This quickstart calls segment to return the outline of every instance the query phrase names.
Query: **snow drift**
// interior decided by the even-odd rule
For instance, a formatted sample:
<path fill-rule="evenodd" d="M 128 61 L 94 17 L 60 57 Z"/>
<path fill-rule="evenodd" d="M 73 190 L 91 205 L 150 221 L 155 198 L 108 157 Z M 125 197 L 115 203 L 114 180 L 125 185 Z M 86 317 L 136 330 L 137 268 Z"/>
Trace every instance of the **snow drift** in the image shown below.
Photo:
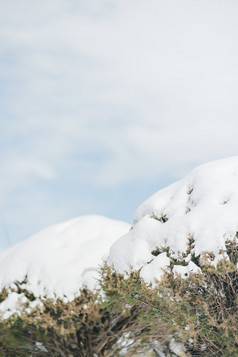
<path fill-rule="evenodd" d="M 16 281 L 23 282 L 27 276 L 27 283 L 26 288 L 36 296 L 45 295 L 49 297 L 54 296 L 73 298 L 78 293 L 80 288 L 84 285 L 90 288 L 95 287 L 98 275 L 97 271 L 99 266 L 107 256 L 110 247 L 115 240 L 126 233 L 131 228 L 129 224 L 104 217 L 103 216 L 84 216 L 62 223 L 55 225 L 45 229 L 26 240 L 0 254 L 0 288 L 7 287 Z"/>
<path fill-rule="evenodd" d="M 139 206 L 135 214 L 135 222 L 132 230 L 111 246 L 108 262 L 121 272 L 129 271 L 131 269 L 141 269 L 140 275 L 148 282 L 154 282 L 154 278 L 160 279 L 163 271 L 169 264 L 169 260 L 164 252 L 155 256 L 154 252 L 167 247 L 175 258 L 179 253 L 186 252 L 189 240 L 194 241 L 192 251 L 195 256 L 199 256 L 203 252 L 211 252 L 215 255 L 214 264 L 218 261 L 227 240 L 235 239 L 238 228 L 238 156 L 202 165 L 194 169 L 183 179 L 159 191 Z M 191 261 L 191 254 L 186 257 L 187 270 L 200 271 Z M 176 266 L 176 273 L 184 274 L 184 267 Z"/>

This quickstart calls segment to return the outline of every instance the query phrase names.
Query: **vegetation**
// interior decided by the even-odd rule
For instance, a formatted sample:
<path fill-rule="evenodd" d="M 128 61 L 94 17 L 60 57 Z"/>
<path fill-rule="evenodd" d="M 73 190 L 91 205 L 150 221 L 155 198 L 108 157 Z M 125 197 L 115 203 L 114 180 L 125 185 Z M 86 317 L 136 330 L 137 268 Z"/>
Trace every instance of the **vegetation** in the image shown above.
<path fill-rule="evenodd" d="M 117 304 L 134 306 L 136 303 L 142 325 L 150 326 L 149 334 L 161 345 L 165 342 L 161 337 L 161 331 L 157 331 L 158 324 L 162 324 L 168 341 L 171 336 L 183 344 L 186 355 L 197 356 L 234 356 L 238 354 L 238 276 L 237 267 L 238 257 L 237 240 L 226 242 L 226 251 L 220 252 L 223 256 L 217 265 L 213 264 L 214 254 L 208 252 L 196 257 L 192 252 L 194 247 L 194 240 L 189 236 L 187 252 L 176 259 L 172 258 L 171 252 L 167 248 L 167 253 L 170 257 L 171 263 L 169 270 L 165 272 L 162 281 L 158 282 L 154 289 L 144 283 L 139 277 L 139 272 L 131 273 L 127 280 L 107 267 L 107 272 L 103 276 L 103 287 L 107 294 L 107 299 L 113 307 Z M 180 276 L 174 276 L 173 269 L 175 265 L 187 265 L 185 258 L 190 255 L 192 260 L 200 267 L 200 273 L 190 273 L 186 279 Z M 158 248 L 156 252 L 164 252 L 163 248 Z"/>
<path fill-rule="evenodd" d="M 165 250 L 171 259 L 171 266 L 165 273 L 163 279 L 153 289 L 140 279 L 140 272 L 131 272 L 126 278 L 106 265 L 101 270 L 101 290 L 92 292 L 82 288 L 79 296 L 73 300 L 66 302 L 61 299 L 52 300 L 45 297 L 40 298 L 42 304 L 29 311 L 25 309 L 20 316 L 18 314 L 0 322 L 0 356 L 73 356 L 88 357 L 131 356 L 135 351 L 139 353 L 162 345 L 168 356 L 173 355 L 169 346 L 172 338 L 184 347 L 176 355 L 181 356 L 236 356 L 238 349 L 238 275 L 237 271 L 238 251 L 236 241 L 229 241 L 221 259 L 217 265 L 213 264 L 214 255 L 208 252 L 198 257 L 193 255 L 193 259 L 200 268 L 200 273 L 190 273 L 186 280 L 180 276 L 174 276 L 173 269 L 175 265 L 186 265 L 186 256 L 193 250 L 193 240 L 189 236 L 188 251 L 177 259 L 173 259 L 168 249 L 160 248 L 156 249 L 154 256 Z M 34 301 L 35 297 L 17 284 L 17 292 L 28 297 L 28 301 Z M 0 301 L 4 301 L 10 292 L 4 288 L 0 294 Z"/>
<path fill-rule="evenodd" d="M 144 334 L 145 329 L 141 329 L 137 317 L 137 312 L 133 309 L 128 309 L 124 310 L 122 306 L 109 312 L 109 311 L 97 292 L 91 292 L 84 289 L 80 291 L 80 296 L 69 302 L 65 302 L 60 299 L 54 300 L 45 298 L 41 299 L 42 305 L 34 309 L 29 313 L 23 313 L 19 316 L 14 316 L 5 321 L 2 321 L 0 325 L 0 356 L 68 356 L 66 357 L 75 356 L 83 357 L 96 356 L 117 356 L 123 345 L 125 347 L 134 343 L 135 337 Z M 134 339 L 130 341 L 129 337 Z"/>

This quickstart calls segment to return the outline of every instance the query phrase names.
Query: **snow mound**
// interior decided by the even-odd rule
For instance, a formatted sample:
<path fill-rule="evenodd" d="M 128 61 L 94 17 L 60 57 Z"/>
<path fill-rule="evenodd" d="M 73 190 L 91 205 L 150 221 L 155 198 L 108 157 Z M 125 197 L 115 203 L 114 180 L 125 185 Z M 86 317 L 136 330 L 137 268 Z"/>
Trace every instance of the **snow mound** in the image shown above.
<path fill-rule="evenodd" d="M 135 222 L 132 230 L 127 234 L 119 239 L 111 248 L 108 262 L 121 272 L 127 271 L 131 269 L 141 269 L 141 276 L 150 283 L 161 275 L 160 271 L 168 266 L 168 261 L 153 252 L 169 247 L 175 258 L 179 253 L 186 252 L 189 241 L 193 243 L 192 251 L 195 256 L 199 256 L 203 252 L 213 252 L 216 262 L 219 255 L 225 248 L 225 241 L 235 239 L 238 228 L 238 157 L 232 157 L 200 166 L 191 171 L 185 178 L 159 191 L 139 206 L 135 214 Z M 191 257 L 187 256 L 188 269 L 195 270 L 189 263 Z"/>
<path fill-rule="evenodd" d="M 97 271 L 99 266 L 108 255 L 110 246 L 121 236 L 128 232 L 130 228 L 129 224 L 100 216 L 84 216 L 59 224 L 50 227 L 38 233 L 0 254 L 0 288 L 11 286 L 15 282 L 23 282 L 27 276 L 27 283 L 25 287 L 37 297 L 46 295 L 49 297 L 57 296 L 62 297 L 72 298 L 78 293 L 80 288 L 84 285 L 91 289 L 96 286 L 98 275 Z M 14 293 L 12 298 L 16 300 Z"/>

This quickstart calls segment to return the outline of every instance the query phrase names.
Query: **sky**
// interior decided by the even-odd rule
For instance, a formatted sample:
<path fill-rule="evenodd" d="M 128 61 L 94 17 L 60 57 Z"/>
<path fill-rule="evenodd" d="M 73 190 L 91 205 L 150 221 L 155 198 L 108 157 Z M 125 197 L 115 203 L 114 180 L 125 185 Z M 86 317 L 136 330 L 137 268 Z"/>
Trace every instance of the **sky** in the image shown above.
<path fill-rule="evenodd" d="M 148 197 L 163 187 L 181 178 L 195 166 L 209 161 L 237 155 L 238 107 L 238 2 L 233 0 L 42 0 L 0 0 L 0 222 L 0 249 L 4 249 L 50 225 L 85 214 L 98 214 L 132 223 L 135 210 Z"/>

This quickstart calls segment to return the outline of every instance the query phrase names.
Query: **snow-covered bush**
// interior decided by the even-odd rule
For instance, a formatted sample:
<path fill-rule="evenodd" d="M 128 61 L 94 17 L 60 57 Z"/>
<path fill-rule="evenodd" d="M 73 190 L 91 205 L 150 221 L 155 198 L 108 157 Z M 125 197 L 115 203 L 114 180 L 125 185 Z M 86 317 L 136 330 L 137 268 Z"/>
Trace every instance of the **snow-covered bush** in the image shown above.
<path fill-rule="evenodd" d="M 116 241 L 111 247 L 108 262 L 116 270 L 117 274 L 124 274 L 130 280 L 128 272 L 138 272 L 140 278 L 150 285 L 153 291 L 158 290 L 156 296 L 163 298 L 163 302 L 159 301 L 166 313 L 166 318 L 176 330 L 172 333 L 184 342 L 186 348 L 191 350 L 196 355 L 233 356 L 237 354 L 237 294 L 238 218 L 238 156 L 206 164 L 194 169 L 181 180 L 157 192 L 138 207 L 135 214 L 135 221 L 133 227 L 127 234 Z M 192 304 L 192 299 L 202 308 L 202 312 Z M 235 305 L 228 305 L 232 299 Z M 209 327 L 202 329 L 202 323 Z M 163 303 L 169 304 L 167 310 Z M 151 294 L 149 289 L 145 297 Z M 183 308 L 186 313 L 182 315 Z M 178 311 L 180 305 L 182 310 Z"/>
<path fill-rule="evenodd" d="M 98 265 L 102 263 L 107 256 L 109 248 L 114 241 L 129 230 L 130 226 L 126 223 L 99 216 L 84 216 L 55 225 L 44 230 L 0 254 L 0 356 L 27 356 L 31 355 L 54 356 L 105 356 L 116 355 L 118 347 L 117 342 L 120 336 L 121 326 L 125 327 L 121 320 L 130 325 L 133 321 L 132 317 L 124 314 L 109 314 L 107 309 L 103 307 L 97 290 L 98 272 Z"/>
<path fill-rule="evenodd" d="M 226 241 L 226 249 L 219 252 L 220 256 L 219 262 L 214 266 L 214 255 L 209 251 L 192 257 L 193 263 L 187 261 L 187 256 L 191 256 L 193 248 L 192 239 L 188 239 L 187 251 L 174 259 L 168 247 L 162 248 L 153 253 L 157 256 L 165 254 L 170 262 L 163 274 L 163 276 L 152 285 L 144 282 L 140 275 L 140 270 L 128 272 L 125 276 L 106 266 L 107 273 L 104 277 L 104 288 L 113 308 L 118 304 L 131 309 L 136 306 L 138 313 L 138 317 L 143 328 L 147 328 L 146 342 L 157 341 L 159 346 L 166 346 L 172 338 L 184 347 L 178 356 L 223 356 L 232 357 L 237 355 L 238 347 L 238 274 L 237 270 L 238 254 L 237 236 L 234 240 Z M 172 352 L 168 356 L 174 356 Z M 194 271 L 193 266 L 197 267 Z"/>
<path fill-rule="evenodd" d="M 164 356 L 219 356 L 232 357 L 236 355 L 238 348 L 238 275 L 237 271 L 238 247 L 236 240 L 227 241 L 225 250 L 219 254 L 224 257 L 215 265 L 212 254 L 208 252 L 192 258 L 198 267 L 196 271 L 191 270 L 191 261 L 187 263 L 187 258 L 193 248 L 193 241 L 189 238 L 187 252 L 174 259 L 171 255 L 169 248 L 161 248 L 154 252 L 155 256 L 166 255 L 170 262 L 160 279 L 152 285 L 144 281 L 140 275 L 140 271 L 132 271 L 125 276 L 106 264 L 101 268 L 101 288 L 97 290 L 82 289 L 74 299 L 37 297 L 26 289 L 27 283 L 27 278 L 21 282 L 17 282 L 10 288 L 4 288 L 0 293 L 0 304 L 7 304 L 8 300 L 18 298 L 18 309 L 4 318 L 0 323 L 0 356 L 74 356 L 89 357 L 130 356 L 130 354 L 156 349 L 164 350 Z M 176 348 L 171 347 L 171 340 L 175 341 Z"/>

